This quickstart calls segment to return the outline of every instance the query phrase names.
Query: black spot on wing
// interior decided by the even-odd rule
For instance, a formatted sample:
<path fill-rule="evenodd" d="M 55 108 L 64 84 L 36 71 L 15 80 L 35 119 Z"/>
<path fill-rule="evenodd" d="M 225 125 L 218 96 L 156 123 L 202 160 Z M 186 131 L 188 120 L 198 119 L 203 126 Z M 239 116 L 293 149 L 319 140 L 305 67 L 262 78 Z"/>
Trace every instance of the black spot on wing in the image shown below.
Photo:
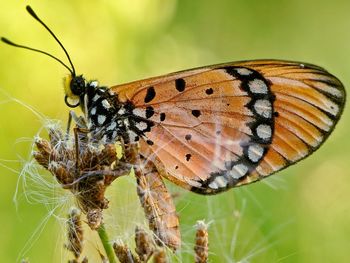
<path fill-rule="evenodd" d="M 145 142 L 149 145 L 153 145 L 154 144 L 153 141 L 149 140 L 148 140 Z"/>
<path fill-rule="evenodd" d="M 146 117 L 147 119 L 151 118 L 154 114 L 154 110 L 153 107 L 149 106 L 146 108 Z"/>
<path fill-rule="evenodd" d="M 145 97 L 144 102 L 147 103 L 153 100 L 156 94 L 154 87 L 149 87 L 147 90 L 146 96 Z"/>
<path fill-rule="evenodd" d="M 200 110 L 192 110 L 192 115 L 198 118 L 201 114 Z"/>
<path fill-rule="evenodd" d="M 207 90 L 205 91 L 207 95 L 210 95 L 214 93 L 212 92 L 214 92 L 212 88 L 207 88 L 209 89 L 205 89 Z"/>
<path fill-rule="evenodd" d="M 187 134 L 186 136 L 185 134 L 185 138 L 187 141 L 191 140 L 192 136 L 191 134 Z"/>
<path fill-rule="evenodd" d="M 175 81 L 175 85 L 176 89 L 180 92 L 183 92 L 185 89 L 186 84 L 184 79 L 180 78 L 181 79 L 176 79 Z"/>

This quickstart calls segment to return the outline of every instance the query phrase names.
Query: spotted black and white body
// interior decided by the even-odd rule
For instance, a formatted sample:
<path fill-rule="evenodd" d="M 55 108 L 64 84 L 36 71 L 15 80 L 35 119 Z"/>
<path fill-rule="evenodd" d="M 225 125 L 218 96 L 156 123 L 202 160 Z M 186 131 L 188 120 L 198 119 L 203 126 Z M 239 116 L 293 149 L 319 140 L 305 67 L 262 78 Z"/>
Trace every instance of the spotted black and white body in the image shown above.
<path fill-rule="evenodd" d="M 121 139 L 127 144 L 138 144 L 141 159 L 152 162 L 163 176 L 183 187 L 202 194 L 211 194 L 221 192 L 233 187 L 256 181 L 274 173 L 306 157 L 321 145 L 333 129 L 341 114 L 345 101 L 345 92 L 343 86 L 336 78 L 317 66 L 285 61 L 262 60 L 217 65 L 195 69 L 107 88 L 101 87 L 94 81 L 87 83 L 73 79 L 69 82 L 71 93 L 66 93 L 71 100 L 79 96 L 79 103 L 85 114 L 87 126 L 94 138 L 116 141 Z"/>
<path fill-rule="evenodd" d="M 133 107 L 132 103 L 121 103 L 118 99 L 118 95 L 112 92 L 106 87 L 100 87 L 97 81 L 92 81 L 86 83 L 86 92 L 80 96 L 80 104 L 85 115 L 85 120 L 87 127 L 91 134 L 91 138 L 97 140 L 101 140 L 109 142 L 113 142 L 122 139 L 124 143 L 137 143 L 140 138 L 145 138 L 145 132 L 149 132 L 154 123 L 146 119 L 151 113 L 148 111 L 144 114 Z"/>

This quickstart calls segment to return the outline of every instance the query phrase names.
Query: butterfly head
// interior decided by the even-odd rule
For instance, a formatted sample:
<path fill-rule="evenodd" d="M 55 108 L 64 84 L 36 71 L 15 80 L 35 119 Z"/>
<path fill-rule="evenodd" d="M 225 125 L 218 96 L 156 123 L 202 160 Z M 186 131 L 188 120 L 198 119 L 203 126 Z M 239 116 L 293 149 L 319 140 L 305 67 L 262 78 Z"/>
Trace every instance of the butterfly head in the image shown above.
<path fill-rule="evenodd" d="M 87 88 L 86 87 L 86 82 L 83 76 L 81 75 L 77 76 L 70 74 L 64 80 L 65 100 L 65 102 L 67 106 L 72 108 L 76 107 L 80 105 L 81 98 L 83 98 L 86 93 Z"/>
<path fill-rule="evenodd" d="M 45 51 L 23 45 L 14 43 L 6 38 L 1 37 L 1 41 L 9 45 L 16 47 L 25 49 L 43 54 L 55 60 L 65 67 L 71 74 L 67 77 L 66 77 L 64 81 L 65 97 L 65 101 L 68 106 L 73 108 L 81 105 L 81 98 L 83 98 L 86 93 L 87 88 L 86 82 L 82 75 L 77 76 L 76 73 L 75 68 L 67 51 L 63 45 L 57 37 L 53 32 L 37 15 L 30 6 L 27 6 L 26 9 L 31 16 L 36 20 L 47 30 L 60 46 L 64 52 L 69 62 L 69 64 L 64 63 L 62 60 L 51 54 Z"/>

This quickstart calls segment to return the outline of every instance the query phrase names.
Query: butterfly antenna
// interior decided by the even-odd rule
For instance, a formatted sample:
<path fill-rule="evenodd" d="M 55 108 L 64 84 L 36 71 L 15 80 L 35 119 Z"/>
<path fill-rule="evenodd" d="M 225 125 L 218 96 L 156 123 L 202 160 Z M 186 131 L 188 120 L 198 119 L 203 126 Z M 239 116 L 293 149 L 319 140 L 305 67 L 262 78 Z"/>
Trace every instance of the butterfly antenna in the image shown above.
<path fill-rule="evenodd" d="M 47 30 L 54 38 L 61 47 L 66 55 L 72 68 L 73 74 L 74 77 L 75 75 L 75 69 L 70 57 L 67 51 L 63 45 L 56 36 L 46 24 L 40 19 L 29 5 L 28 6 L 27 4 L 26 9 L 30 15 L 46 28 Z"/>
<path fill-rule="evenodd" d="M 16 47 L 22 48 L 36 52 L 44 54 L 54 59 L 64 66 L 66 68 L 69 70 L 73 77 L 77 74 L 75 74 L 75 69 L 70 57 L 67 51 L 63 45 L 56 36 L 46 24 L 40 19 L 29 5 L 25 7 L 27 8 L 26 9 L 30 15 L 42 25 L 44 26 L 47 31 L 51 34 L 63 50 L 67 57 L 71 66 L 71 68 L 70 68 L 58 58 L 44 51 L 33 48 L 26 46 L 17 44 L 3 37 L 1 37 L 1 41 L 9 45 Z"/>
<path fill-rule="evenodd" d="M 64 66 L 66 68 L 67 68 L 72 75 L 75 76 L 74 70 L 73 72 L 72 69 L 71 69 L 59 59 L 56 57 L 44 51 L 33 48 L 27 46 L 21 45 L 14 43 L 6 38 L 2 37 L 1 36 L 1 41 L 11 46 L 17 47 L 29 50 L 43 54 L 48 56 L 54 59 Z"/>

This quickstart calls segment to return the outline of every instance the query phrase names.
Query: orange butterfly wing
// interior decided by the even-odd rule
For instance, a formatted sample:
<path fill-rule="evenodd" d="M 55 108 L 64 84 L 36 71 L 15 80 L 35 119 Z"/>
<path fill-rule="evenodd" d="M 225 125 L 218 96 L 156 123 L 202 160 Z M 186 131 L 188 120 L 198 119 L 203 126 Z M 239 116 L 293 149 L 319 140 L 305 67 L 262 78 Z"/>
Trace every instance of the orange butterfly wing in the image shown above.
<path fill-rule="evenodd" d="M 150 161 L 154 162 L 161 174 L 170 180 L 187 189 L 204 194 L 215 193 L 258 180 L 284 168 L 304 158 L 318 148 L 331 132 L 339 118 L 345 102 L 345 91 L 340 81 L 321 68 L 311 65 L 284 61 L 263 60 L 223 64 L 195 69 L 112 87 L 110 92 L 117 93 L 119 101 L 132 103 L 135 108 L 133 114 L 155 123 L 140 141 L 140 153 Z"/>

